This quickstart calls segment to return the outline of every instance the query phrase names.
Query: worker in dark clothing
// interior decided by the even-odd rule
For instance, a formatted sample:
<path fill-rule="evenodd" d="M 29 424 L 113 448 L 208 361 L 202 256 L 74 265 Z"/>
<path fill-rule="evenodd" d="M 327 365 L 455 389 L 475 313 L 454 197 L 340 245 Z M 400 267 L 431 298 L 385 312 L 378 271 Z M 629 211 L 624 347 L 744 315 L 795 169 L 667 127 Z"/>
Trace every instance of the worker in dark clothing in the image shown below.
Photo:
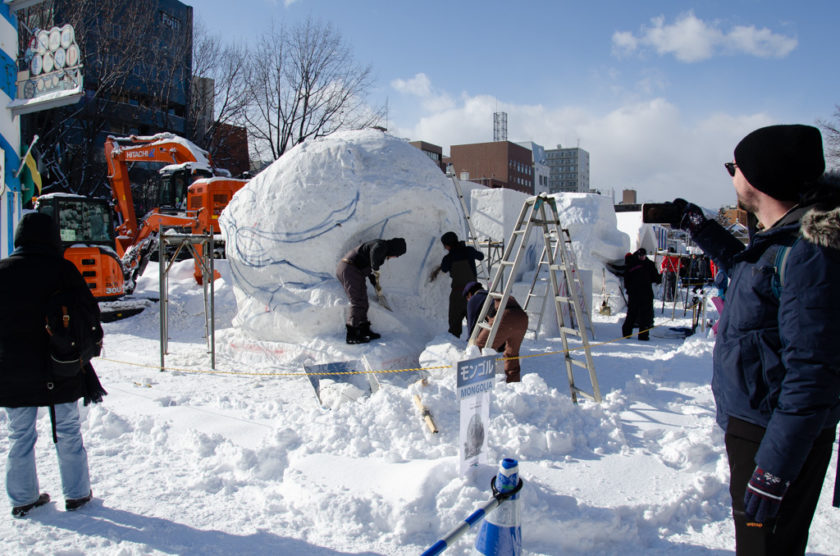
<path fill-rule="evenodd" d="M 401 256 L 406 252 L 406 241 L 402 238 L 393 238 L 368 241 L 356 247 L 343 256 L 337 267 L 336 276 L 344 288 L 350 302 L 351 308 L 346 324 L 346 342 L 349 344 L 366 343 L 381 337 L 381 335 L 371 330 L 371 324 L 368 320 L 367 313 L 369 305 L 365 279 L 368 278 L 377 290 L 379 290 L 379 270 L 385 260 Z"/>
<path fill-rule="evenodd" d="M 463 289 L 469 283 L 477 280 L 476 261 L 481 261 L 485 257 L 482 253 L 471 246 L 467 246 L 464 241 L 459 241 L 455 232 L 449 231 L 442 235 L 441 240 L 444 247 L 448 252 L 443 258 L 439 270 L 450 274 L 451 280 L 451 289 L 449 297 L 449 332 L 456 337 L 460 338 L 462 330 L 462 323 L 467 313 L 467 302 L 463 295 Z"/>
<path fill-rule="evenodd" d="M 528 326 L 528 316 L 515 299 L 509 295 L 492 347 L 498 352 L 504 352 L 504 368 L 507 382 L 520 382 L 520 375 L 519 351 Z M 488 294 L 478 282 L 471 282 L 464 287 L 463 294 L 467 301 L 467 309 L 468 331 L 471 338 L 480 313 Z M 489 335 L 489 330 L 482 328 L 476 338 L 475 345 L 482 349 L 486 346 Z M 498 298 L 488 312 L 487 319 L 488 324 L 492 324 L 498 312 L 500 302 Z"/>
<path fill-rule="evenodd" d="M 645 248 L 640 248 L 634 253 L 625 257 L 624 285 L 628 296 L 628 306 L 626 318 L 622 326 L 622 336 L 627 337 L 631 336 L 635 327 L 639 328 L 638 339 L 642 341 L 649 341 L 649 329 L 653 328 L 654 322 L 653 292 L 652 283 L 661 283 L 661 277 L 652 261 L 648 259 Z"/>

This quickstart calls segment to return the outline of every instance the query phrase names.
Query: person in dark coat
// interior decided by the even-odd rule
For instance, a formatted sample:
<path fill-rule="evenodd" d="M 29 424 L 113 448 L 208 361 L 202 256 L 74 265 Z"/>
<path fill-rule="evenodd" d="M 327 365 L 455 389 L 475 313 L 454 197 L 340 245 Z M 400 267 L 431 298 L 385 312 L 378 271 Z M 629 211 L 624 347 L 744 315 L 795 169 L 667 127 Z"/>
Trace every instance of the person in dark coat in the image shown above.
<path fill-rule="evenodd" d="M 518 303 L 513 296 L 509 296 L 492 347 L 498 352 L 503 352 L 505 357 L 504 368 L 507 382 L 520 382 L 520 376 L 521 370 L 519 358 L 519 351 L 528 326 L 528 316 Z M 464 287 L 463 294 L 467 301 L 468 332 L 471 337 L 482 308 L 486 300 L 488 293 L 478 282 L 471 282 Z M 489 335 L 489 330 L 482 328 L 476 338 L 475 345 L 482 349 L 486 346 Z M 501 300 L 496 299 L 487 316 L 487 323 L 492 325 L 497 315 Z"/>
<path fill-rule="evenodd" d="M 60 290 L 74 292 L 98 314 L 98 307 L 83 278 L 73 264 L 63 258 L 58 229 L 49 216 L 38 213 L 26 213 L 16 227 L 14 242 L 15 249 L 10 256 L 0 261 L 0 290 L 5 293 L 0 319 L 0 406 L 6 408 L 8 418 L 9 450 L 7 460 L 6 489 L 16 517 L 23 517 L 33 508 L 49 502 L 48 493 L 40 493 L 35 461 L 36 423 L 38 407 L 50 406 L 66 510 L 75 510 L 92 498 L 87 457 L 80 429 L 80 418 L 77 401 L 84 397 L 85 403 L 101 401 L 104 391 L 89 364 L 78 375 L 69 377 L 53 376 L 49 362 L 47 332 L 45 328 L 46 307 L 50 295 Z"/>
<path fill-rule="evenodd" d="M 800 125 L 777 125 L 759 129 L 747 135 L 735 148 L 734 161 L 726 164 L 740 205 L 756 217 L 761 227 L 746 247 L 715 221 L 706 219 L 699 208 L 679 198 L 674 201 L 681 215 L 673 224 L 690 231 L 692 238 L 730 278 L 715 344 L 712 388 L 717 407 L 717 421 L 724 431 L 730 470 L 730 485 L 737 554 L 805 554 L 810 524 L 816 508 L 840 418 L 840 351 L 837 346 L 837 328 L 840 300 L 840 178 L 825 174 L 821 133 L 815 127 Z M 835 505 L 840 504 L 840 494 L 835 483 Z"/>
<path fill-rule="evenodd" d="M 645 248 L 640 248 L 635 253 L 625 256 L 624 284 L 628 298 L 627 314 L 622 326 L 622 333 L 623 337 L 631 336 L 635 327 L 639 327 L 638 339 L 642 341 L 649 341 L 649 332 L 654 324 L 654 297 L 652 284 L 661 282 L 661 276 L 657 271 L 653 262 L 648 258 Z"/>
<path fill-rule="evenodd" d="M 449 332 L 459 339 L 462 331 L 462 323 L 467 313 L 466 307 L 467 303 L 463 295 L 463 289 L 469 283 L 477 280 L 476 261 L 481 261 L 485 257 L 482 253 L 471 246 L 467 246 L 464 241 L 459 241 L 455 232 L 449 231 L 442 235 L 441 240 L 444 247 L 448 252 L 443 258 L 440 267 L 440 271 L 451 274 L 451 288 L 449 298 L 449 312 L 448 316 Z"/>
<path fill-rule="evenodd" d="M 371 330 L 371 324 L 367 317 L 369 305 L 365 279 L 369 279 L 375 288 L 379 289 L 379 271 L 385 260 L 401 256 L 406 252 L 406 243 L 404 239 L 399 238 L 373 240 L 361 244 L 344 255 L 337 265 L 336 276 L 344 288 L 350 302 L 351 308 L 346 323 L 346 342 L 349 344 L 366 343 L 381 337 L 381 335 Z"/>

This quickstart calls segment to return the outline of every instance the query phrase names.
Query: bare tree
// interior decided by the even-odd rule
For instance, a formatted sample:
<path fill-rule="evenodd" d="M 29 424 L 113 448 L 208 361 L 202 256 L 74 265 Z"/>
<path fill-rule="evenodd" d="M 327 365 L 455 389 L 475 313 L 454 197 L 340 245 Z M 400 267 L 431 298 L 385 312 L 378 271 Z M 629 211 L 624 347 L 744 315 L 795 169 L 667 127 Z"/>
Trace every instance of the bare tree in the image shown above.
<path fill-rule="evenodd" d="M 277 159 L 293 146 L 308 139 L 326 136 L 340 129 L 358 129 L 371 126 L 380 119 L 380 115 L 371 112 L 363 100 L 371 85 L 371 69 L 356 64 L 349 48 L 332 25 L 317 23 L 310 19 L 290 30 L 273 28 L 262 36 L 256 52 L 251 53 L 249 66 L 250 100 L 246 119 L 258 152 L 266 151 L 272 159 Z"/>
<path fill-rule="evenodd" d="M 215 156 L 217 150 L 223 147 L 224 135 L 220 130 L 229 125 L 238 125 L 243 123 L 248 97 L 248 85 L 246 79 L 248 50 L 240 44 L 225 44 L 218 35 L 209 35 L 202 23 L 196 21 L 193 28 L 193 82 L 189 121 L 191 126 L 189 138 Z"/>
<path fill-rule="evenodd" d="M 835 110 L 832 120 L 818 120 L 818 125 L 822 128 L 825 144 L 826 156 L 830 164 L 832 163 L 836 167 L 840 167 L 840 105 L 835 105 Z"/>

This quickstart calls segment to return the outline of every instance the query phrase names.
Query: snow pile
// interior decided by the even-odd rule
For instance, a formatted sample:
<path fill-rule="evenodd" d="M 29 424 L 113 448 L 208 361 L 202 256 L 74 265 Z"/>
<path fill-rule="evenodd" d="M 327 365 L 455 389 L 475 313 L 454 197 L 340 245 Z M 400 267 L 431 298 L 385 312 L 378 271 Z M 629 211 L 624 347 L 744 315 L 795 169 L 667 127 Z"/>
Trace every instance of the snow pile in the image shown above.
<path fill-rule="evenodd" d="M 443 334 L 429 341 L 421 359 L 430 377 L 423 387 L 418 370 L 403 372 L 405 387 L 384 379 L 374 394 L 329 410 L 320 407 L 303 369 L 286 364 L 288 353 L 304 347 L 244 339 L 232 326 L 237 307 L 229 262 L 217 261 L 222 278 L 216 282 L 217 368 L 211 371 L 203 330 L 203 291 L 192 280 L 192 261 L 182 261 L 170 273 L 168 372 L 159 372 L 159 308 L 156 304 L 130 319 L 105 324 L 105 352 L 94 363 L 108 393 L 103 404 L 82 408 L 82 429 L 89 456 L 94 500 L 78 513 L 65 513 L 47 410 L 40 412 L 36 453 L 41 488 L 55 500 L 22 520 L 0 519 L 0 542 L 5 554 L 294 554 L 304 556 L 330 554 L 418 555 L 490 498 L 489 480 L 496 465 L 481 466 L 474 478 L 458 474 L 459 412 L 454 369 L 447 367 L 465 348 Z M 695 555 L 730 552 L 735 548 L 727 484 L 728 468 L 709 386 L 713 340 L 700 333 L 684 341 L 663 337 L 662 328 L 685 325 L 688 319 L 670 322 L 659 311 L 650 342 L 616 341 L 624 315 L 593 316 L 598 343 L 593 343 L 593 358 L 604 402 L 572 404 L 558 337 L 524 341 L 521 384 L 495 383 L 487 429 L 490 462 L 516 456 L 525 485 L 522 494 L 522 552 L 534 555 Z M 840 512 L 829 507 L 836 466 L 835 449 L 811 531 L 809 553 L 834 555 L 840 543 Z M 138 295 L 157 296 L 158 265 L 152 261 L 138 284 Z M 416 393 L 431 413 L 440 432 L 431 435 L 412 399 Z M 470 531 L 446 555 L 471 555 L 476 531 Z M 353 348 L 355 357 L 374 357 L 383 344 L 379 342 Z M 578 372 L 577 385 L 589 390 L 587 373 Z M 7 434 L 0 434 L 0 454 L 8 450 Z M 0 411 L 0 430 L 7 429 L 7 414 Z"/>
<path fill-rule="evenodd" d="M 235 287 L 238 311 L 235 325 L 258 339 L 291 342 L 342 334 L 347 299 L 335 275 L 336 264 L 345 253 L 362 242 L 380 238 L 403 237 L 407 243 L 407 254 L 389 261 L 381 268 L 381 285 L 393 314 L 372 303 L 370 318 L 376 328 L 427 336 L 437 323 L 446 321 L 447 292 L 426 278 L 444 254 L 438 238 L 448 230 L 461 230 L 463 220 L 452 183 L 422 151 L 399 139 L 375 130 L 336 133 L 330 137 L 301 144 L 263 171 L 238 192 L 220 218 Z"/>

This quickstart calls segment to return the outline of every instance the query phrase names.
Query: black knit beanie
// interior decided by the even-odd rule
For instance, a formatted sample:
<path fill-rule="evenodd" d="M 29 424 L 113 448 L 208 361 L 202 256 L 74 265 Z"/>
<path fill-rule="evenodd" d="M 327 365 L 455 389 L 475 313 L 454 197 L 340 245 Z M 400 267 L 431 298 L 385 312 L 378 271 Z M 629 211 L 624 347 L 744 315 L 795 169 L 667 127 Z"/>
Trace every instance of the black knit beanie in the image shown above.
<path fill-rule="evenodd" d="M 406 244 L 405 239 L 397 237 L 387 240 L 387 256 L 393 256 L 398 257 L 406 253 Z"/>
<path fill-rule="evenodd" d="M 443 245 L 450 247 L 455 247 L 458 243 L 458 238 L 456 232 L 448 231 L 442 235 L 440 239 Z"/>
<path fill-rule="evenodd" d="M 797 201 L 808 184 L 818 179 L 825 172 L 822 138 L 819 130 L 814 126 L 798 125 L 778 125 L 761 128 L 750 133 L 739 142 L 734 151 L 735 162 L 749 183 L 757 189 L 778 200 Z"/>

